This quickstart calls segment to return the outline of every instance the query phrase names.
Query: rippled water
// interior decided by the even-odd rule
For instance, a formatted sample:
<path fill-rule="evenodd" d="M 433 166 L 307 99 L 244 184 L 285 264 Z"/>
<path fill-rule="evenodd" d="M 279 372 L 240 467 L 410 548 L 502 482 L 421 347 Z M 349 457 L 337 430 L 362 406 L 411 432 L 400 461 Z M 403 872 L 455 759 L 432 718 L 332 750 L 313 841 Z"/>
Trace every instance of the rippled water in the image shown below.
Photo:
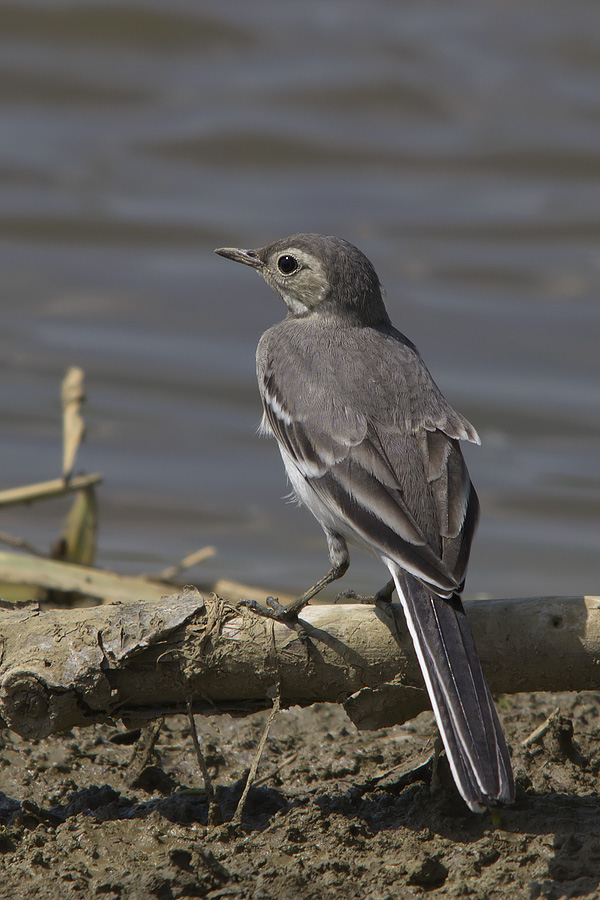
<path fill-rule="evenodd" d="M 484 512 L 472 559 L 467 592 L 510 595 L 599 591 L 600 457 L 600 154 L 600 21 L 596 2 L 404 2 L 339 0 L 194 2 L 34 2 L 19 0 L 0 8 L 0 191 L 2 484 L 7 486 L 56 476 L 60 467 L 59 381 L 67 365 L 80 364 L 87 374 L 89 436 L 79 463 L 106 476 L 101 492 L 100 562 L 125 572 L 159 568 L 206 542 L 220 549 L 204 572 L 293 590 L 306 587 L 326 567 L 325 541 L 309 514 L 280 501 L 287 489 L 276 447 L 255 435 L 260 413 L 254 378 L 254 349 L 261 332 L 284 314 L 282 305 L 252 273 L 212 255 L 215 245 L 256 246 L 301 230 L 336 233 L 358 244 L 377 265 L 394 322 L 416 342 L 444 393 L 479 429 L 484 445 L 467 451 Z M 0 525 L 46 547 L 56 535 L 56 504 L 2 513 Z M 356 551 L 345 584 L 362 590 L 379 586 L 382 567 Z"/>

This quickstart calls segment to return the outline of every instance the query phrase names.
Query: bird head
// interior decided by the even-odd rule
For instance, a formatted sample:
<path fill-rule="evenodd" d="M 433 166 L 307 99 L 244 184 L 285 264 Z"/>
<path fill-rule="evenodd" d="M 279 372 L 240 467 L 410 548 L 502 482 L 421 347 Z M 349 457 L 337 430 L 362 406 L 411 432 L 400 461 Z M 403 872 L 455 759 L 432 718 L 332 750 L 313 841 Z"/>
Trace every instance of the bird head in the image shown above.
<path fill-rule="evenodd" d="M 221 248 L 214 251 L 219 255 L 253 267 L 283 300 L 292 316 L 297 317 L 326 314 L 363 324 L 381 324 L 390 322 L 381 296 L 380 283 L 372 264 L 363 253 L 350 243 L 334 236 L 315 234 L 298 234 L 275 242 L 256 250 L 245 250 L 233 248 Z"/>

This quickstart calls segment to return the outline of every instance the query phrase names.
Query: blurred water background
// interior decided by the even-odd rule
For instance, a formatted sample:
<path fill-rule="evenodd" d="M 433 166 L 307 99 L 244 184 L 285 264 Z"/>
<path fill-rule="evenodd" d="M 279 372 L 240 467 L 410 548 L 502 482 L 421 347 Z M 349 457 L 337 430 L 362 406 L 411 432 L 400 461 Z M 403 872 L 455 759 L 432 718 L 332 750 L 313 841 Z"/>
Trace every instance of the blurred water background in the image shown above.
<path fill-rule="evenodd" d="M 0 6 L 0 392 L 2 488 L 58 476 L 61 450 L 59 383 L 68 365 L 86 369 L 88 439 L 78 459 L 85 471 L 101 471 L 99 563 L 122 572 L 156 571 L 206 543 L 220 551 L 195 578 L 228 577 L 292 592 L 308 587 L 327 567 L 324 536 L 309 514 L 281 501 L 288 490 L 276 446 L 255 434 L 260 414 L 253 353 L 261 331 L 284 315 L 283 305 L 252 272 L 212 255 L 217 245 L 255 247 L 299 230 L 335 233 L 357 243 L 373 261 L 385 286 L 392 319 L 419 347 L 444 394 L 478 427 L 484 445 L 466 448 L 469 465 L 483 504 L 466 593 L 505 596 L 599 592 L 600 504 L 600 19 L 597 0 L 447 3 L 443 0 L 301 0 L 235 0 L 9 1 Z M 3 511 L 0 526 L 45 548 L 56 538 L 59 504 Z M 371 591 L 383 581 L 382 565 L 356 551 L 342 586 Z"/>

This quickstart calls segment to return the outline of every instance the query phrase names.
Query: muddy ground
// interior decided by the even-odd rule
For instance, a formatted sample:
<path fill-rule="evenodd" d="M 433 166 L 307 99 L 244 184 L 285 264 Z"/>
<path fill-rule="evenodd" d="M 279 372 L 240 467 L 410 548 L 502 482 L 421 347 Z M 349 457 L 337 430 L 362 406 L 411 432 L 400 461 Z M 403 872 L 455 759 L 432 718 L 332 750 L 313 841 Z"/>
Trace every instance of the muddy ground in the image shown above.
<path fill-rule="evenodd" d="M 133 788 L 127 784 L 135 734 L 122 725 L 89 727 L 32 744 L 6 732 L 0 735 L 0 897 L 51 900 L 88 897 L 172 900 L 178 897 L 295 899 L 299 898 L 381 900 L 422 896 L 487 898 L 600 897 L 600 798 L 598 794 L 600 693 L 575 695 L 523 695 L 501 699 L 499 706 L 513 754 L 519 786 L 517 805 L 495 817 L 471 814 L 456 794 L 442 761 L 434 789 L 430 785 L 431 765 L 418 766 L 431 749 L 434 731 L 432 713 L 424 713 L 410 723 L 373 733 L 357 732 L 339 707 L 326 704 L 280 712 L 274 723 L 240 826 L 208 827 L 206 801 L 199 773 L 188 720 L 182 715 L 167 720 L 157 742 L 161 765 L 145 769 Z M 225 819 L 232 816 L 268 714 L 262 713 L 243 719 L 197 717 L 201 741 Z M 558 705 L 565 720 L 527 749 L 521 743 Z M 568 720 L 572 721 L 575 736 L 570 742 Z"/>

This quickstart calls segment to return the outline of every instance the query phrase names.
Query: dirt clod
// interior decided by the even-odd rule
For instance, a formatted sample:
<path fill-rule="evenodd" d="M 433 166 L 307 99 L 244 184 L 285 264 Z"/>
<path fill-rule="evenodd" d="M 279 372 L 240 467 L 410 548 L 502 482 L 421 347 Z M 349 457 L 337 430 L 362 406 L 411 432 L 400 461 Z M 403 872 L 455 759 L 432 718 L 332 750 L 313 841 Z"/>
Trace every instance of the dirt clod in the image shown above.
<path fill-rule="evenodd" d="M 443 884 L 448 875 L 448 868 L 436 857 L 426 856 L 421 859 L 416 860 L 408 866 L 407 870 L 408 880 L 408 884 L 419 885 L 426 887 L 435 887 Z"/>

